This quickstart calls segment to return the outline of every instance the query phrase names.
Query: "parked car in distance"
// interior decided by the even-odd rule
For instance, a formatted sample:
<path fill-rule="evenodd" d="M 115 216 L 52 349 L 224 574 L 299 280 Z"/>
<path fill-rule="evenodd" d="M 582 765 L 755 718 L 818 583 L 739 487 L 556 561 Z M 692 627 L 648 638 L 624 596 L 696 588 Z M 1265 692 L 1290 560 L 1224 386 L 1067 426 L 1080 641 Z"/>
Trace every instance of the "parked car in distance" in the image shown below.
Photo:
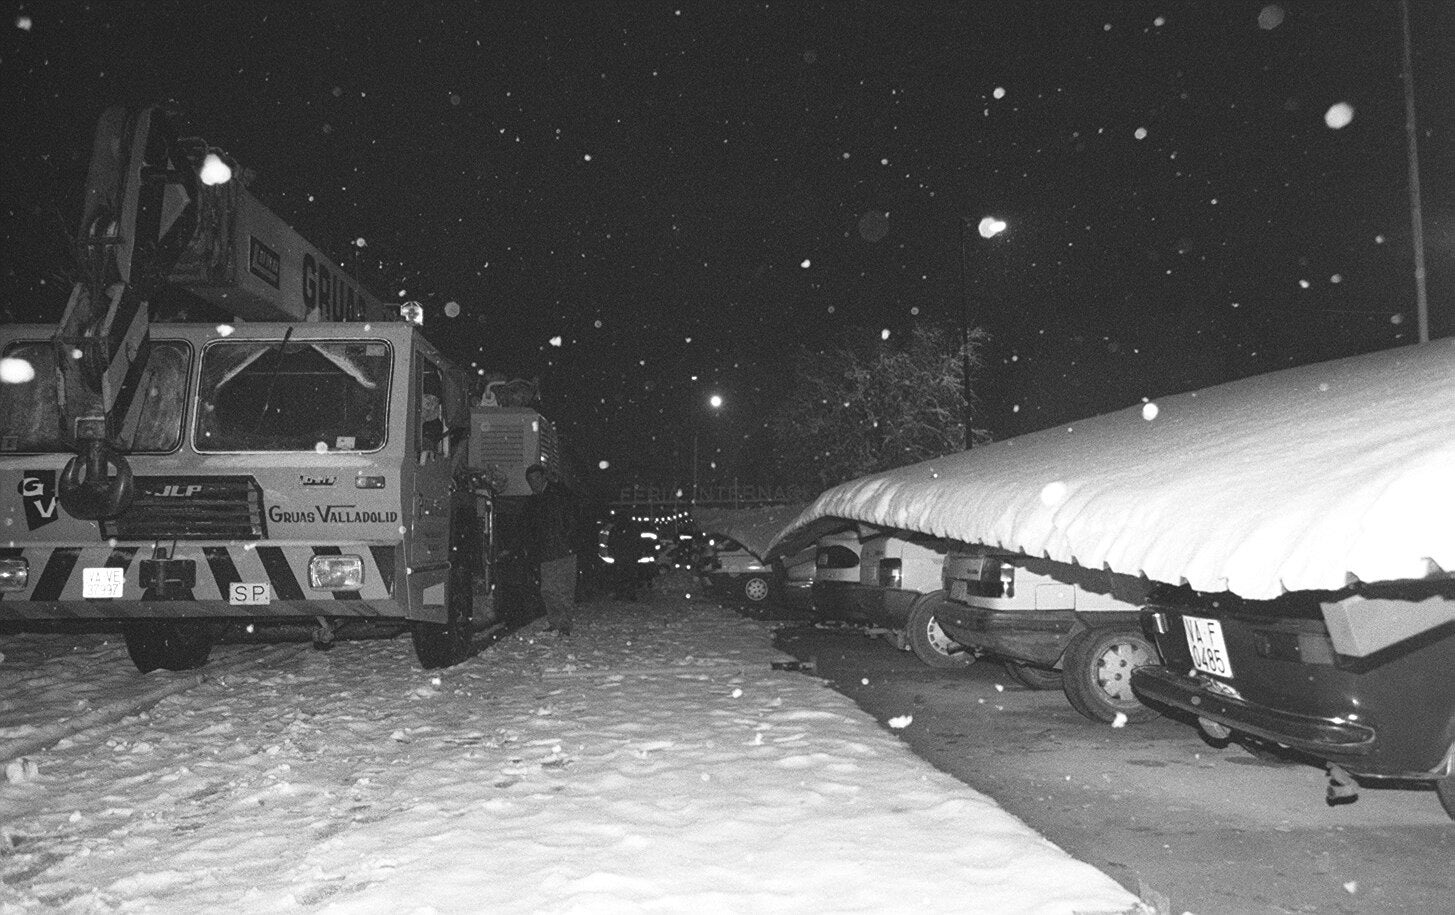
<path fill-rule="evenodd" d="M 707 554 L 699 571 L 709 588 L 719 593 L 745 600 L 751 604 L 763 604 L 774 594 L 775 573 L 773 567 L 734 539 L 718 535 L 709 538 Z"/>
<path fill-rule="evenodd" d="M 773 564 L 780 603 L 784 611 L 800 617 L 812 615 L 812 586 L 815 578 L 817 554 L 817 547 L 811 546 L 794 555 L 773 559 Z"/>
<path fill-rule="evenodd" d="M 944 563 L 944 587 L 948 599 L 939 614 L 941 628 L 955 641 L 1003 660 L 1008 675 L 1031 689 L 1062 689 L 1073 708 L 1088 718 L 1102 722 L 1151 720 L 1159 713 L 1141 703 L 1131 688 L 1131 672 L 1139 666 L 1159 663 L 1156 646 L 1141 630 L 1140 603 L 1150 587 L 1141 580 L 997 550 L 966 546 L 952 551 Z"/>
<path fill-rule="evenodd" d="M 942 568 L 951 544 L 946 541 L 918 534 L 878 532 L 862 538 L 858 544 L 857 580 L 848 580 L 847 574 L 822 589 L 832 599 L 816 605 L 819 617 L 863 624 L 882 632 L 900 649 L 912 650 L 925 665 L 942 669 L 964 668 L 974 662 L 975 654 L 949 638 L 937 623 L 937 610 L 946 597 L 942 588 Z M 846 567 L 849 559 L 841 544 L 829 544 L 826 550 L 821 540 L 819 574 L 838 556 Z"/>
<path fill-rule="evenodd" d="M 1204 732 L 1217 741 L 1239 734 L 1251 735 L 1326 761 L 1330 773 L 1329 803 L 1356 798 L 1358 787 L 1353 777 L 1431 782 L 1447 813 L 1455 819 L 1455 580 L 1394 582 L 1340 592 L 1294 591 L 1269 601 L 1244 600 L 1228 593 L 1204 594 L 1185 588 L 1159 587 L 1142 613 L 1147 635 L 1157 641 L 1166 664 L 1140 668 L 1132 675 L 1135 691 L 1149 701 L 1195 715 Z"/>
<path fill-rule="evenodd" d="M 814 617 L 821 620 L 845 620 L 850 618 L 850 604 L 860 579 L 860 540 L 857 531 L 851 530 L 823 536 L 815 542 L 815 565 L 811 587 L 811 606 Z"/>

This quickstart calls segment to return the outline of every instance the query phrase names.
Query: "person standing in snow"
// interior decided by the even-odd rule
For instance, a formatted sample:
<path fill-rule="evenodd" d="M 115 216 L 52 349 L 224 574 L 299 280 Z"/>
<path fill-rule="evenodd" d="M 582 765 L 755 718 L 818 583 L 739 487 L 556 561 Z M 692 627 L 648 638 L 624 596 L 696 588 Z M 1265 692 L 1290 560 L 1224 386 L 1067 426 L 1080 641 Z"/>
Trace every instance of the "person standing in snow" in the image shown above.
<path fill-rule="evenodd" d="M 545 467 L 536 463 L 526 469 L 526 480 L 532 494 L 526 498 L 522 521 L 522 552 L 526 567 L 534 580 L 527 598 L 538 605 L 543 604 L 548 621 L 547 631 L 554 631 L 563 636 L 570 635 L 576 588 L 576 556 L 572 549 L 568 528 L 574 520 L 558 491 L 550 482 Z"/>

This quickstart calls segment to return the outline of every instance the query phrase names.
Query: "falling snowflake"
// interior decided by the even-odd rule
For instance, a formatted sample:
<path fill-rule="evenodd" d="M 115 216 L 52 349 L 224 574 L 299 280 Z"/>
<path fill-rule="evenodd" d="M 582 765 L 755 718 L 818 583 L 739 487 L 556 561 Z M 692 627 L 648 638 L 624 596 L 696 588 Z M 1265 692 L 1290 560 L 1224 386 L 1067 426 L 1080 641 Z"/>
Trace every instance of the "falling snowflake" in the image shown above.
<path fill-rule="evenodd" d="M 1157 416 L 1159 412 L 1159 406 L 1154 402 L 1146 402 L 1142 408 L 1142 416 L 1144 420 L 1149 421 L 1154 420 Z"/>
<path fill-rule="evenodd" d="M 1004 98 L 1006 94 L 1006 90 L 1002 87 L 997 87 L 992 91 L 993 98 L 998 100 Z"/>
<path fill-rule="evenodd" d="M 563 345 L 563 338 L 558 335 L 553 337 L 548 341 L 551 346 L 559 348 Z"/>
<path fill-rule="evenodd" d="M 1279 4 L 1269 4 L 1260 11 L 1258 18 L 1259 27 L 1264 30 L 1271 30 L 1276 28 L 1284 21 L 1285 12 Z"/>
<path fill-rule="evenodd" d="M 1144 127 L 1138 127 L 1134 133 L 1134 137 L 1138 140 L 1144 140 L 1148 135 L 1148 130 Z"/>
<path fill-rule="evenodd" d="M 460 314 L 461 308 L 457 301 L 450 301 L 445 304 L 444 311 L 447 317 L 454 318 Z"/>
<path fill-rule="evenodd" d="M 1326 125 L 1332 129 L 1340 129 L 1346 126 L 1352 121 L 1354 114 L 1353 106 L 1345 102 L 1340 102 L 1331 106 L 1327 111 L 1324 118 Z"/>
<path fill-rule="evenodd" d="M 17 17 L 15 21 L 15 24 L 17 28 L 23 31 L 31 31 L 33 24 L 31 17 L 22 15 Z"/>
<path fill-rule="evenodd" d="M 800 263 L 800 267 L 804 269 L 808 269 L 811 265 L 811 260 L 806 258 Z"/>
<path fill-rule="evenodd" d="M 891 335 L 891 331 L 886 328 L 881 330 L 881 340 L 887 341 Z"/>
<path fill-rule="evenodd" d="M 610 467 L 609 461 L 605 460 L 598 461 L 598 469 L 602 470 L 606 470 Z"/>
<path fill-rule="evenodd" d="M 8 357 L 0 360 L 0 382 L 11 384 L 17 384 L 26 383 L 34 379 L 36 373 L 32 363 L 22 358 Z"/>
<path fill-rule="evenodd" d="M 903 715 L 894 717 L 888 720 L 887 725 L 894 729 L 902 729 L 907 727 L 913 722 L 913 715 Z"/>

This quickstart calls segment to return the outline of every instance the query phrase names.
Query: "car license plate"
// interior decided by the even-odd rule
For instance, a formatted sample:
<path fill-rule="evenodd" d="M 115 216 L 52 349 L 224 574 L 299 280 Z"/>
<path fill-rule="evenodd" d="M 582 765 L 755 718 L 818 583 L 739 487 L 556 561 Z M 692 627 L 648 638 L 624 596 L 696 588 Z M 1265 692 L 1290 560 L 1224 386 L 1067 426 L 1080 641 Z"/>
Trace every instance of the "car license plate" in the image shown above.
<path fill-rule="evenodd" d="M 1182 620 L 1193 664 L 1196 669 L 1219 677 L 1232 678 L 1233 672 L 1219 621 L 1212 619 L 1184 616 Z"/>
<path fill-rule="evenodd" d="M 229 603 L 233 605 L 268 605 L 271 600 L 271 591 L 269 583 L 262 583 L 233 582 L 229 587 Z"/>
<path fill-rule="evenodd" d="M 89 567 L 83 569 L 83 598 L 122 598 L 126 570 L 117 567 Z"/>

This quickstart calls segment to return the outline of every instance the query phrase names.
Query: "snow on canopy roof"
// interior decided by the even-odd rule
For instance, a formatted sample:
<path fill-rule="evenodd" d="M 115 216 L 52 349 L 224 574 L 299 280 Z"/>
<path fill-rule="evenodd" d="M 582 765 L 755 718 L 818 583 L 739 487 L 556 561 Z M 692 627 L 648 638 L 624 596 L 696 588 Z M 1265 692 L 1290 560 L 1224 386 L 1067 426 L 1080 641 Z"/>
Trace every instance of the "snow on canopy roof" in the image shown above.
<path fill-rule="evenodd" d="M 761 559 L 774 538 L 785 526 L 803 511 L 805 503 L 745 509 L 693 508 L 692 515 L 699 528 L 705 533 L 721 534 L 732 538 Z"/>
<path fill-rule="evenodd" d="M 1229 590 L 1248 599 L 1272 599 L 1287 590 L 1337 590 L 1357 581 L 1414 579 L 1455 569 L 1455 340 L 1448 339 L 1243 379 L 854 480 L 826 491 L 774 540 L 771 553 L 795 550 L 833 519 L 848 519 L 945 537 L 1215 592 Z"/>

